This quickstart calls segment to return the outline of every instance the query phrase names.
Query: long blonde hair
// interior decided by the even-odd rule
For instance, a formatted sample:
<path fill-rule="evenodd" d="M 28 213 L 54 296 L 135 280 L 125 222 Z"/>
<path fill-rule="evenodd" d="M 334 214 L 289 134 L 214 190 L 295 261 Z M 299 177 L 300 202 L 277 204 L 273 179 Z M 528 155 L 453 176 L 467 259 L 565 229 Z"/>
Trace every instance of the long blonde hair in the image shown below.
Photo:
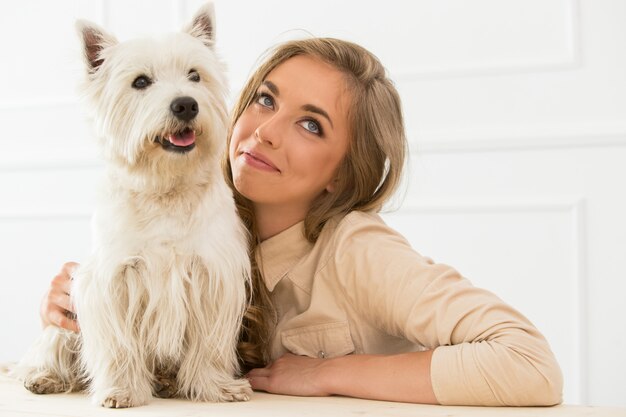
<path fill-rule="evenodd" d="M 330 218 L 356 210 L 379 210 L 399 186 L 407 152 L 407 144 L 404 129 L 400 98 L 391 81 L 387 78 L 385 69 L 377 58 L 364 48 L 353 43 L 331 38 L 312 38 L 287 42 L 275 48 L 269 57 L 257 69 L 244 87 L 233 111 L 228 138 L 229 146 L 235 123 L 254 99 L 261 84 L 273 69 L 288 59 L 298 55 L 305 55 L 317 58 L 344 73 L 351 96 L 351 104 L 349 112 L 349 144 L 347 152 L 338 170 L 335 189 L 332 193 L 324 192 L 314 201 L 304 220 L 305 236 L 312 243 L 316 241 L 323 227 Z M 227 154 L 223 162 L 224 175 L 233 191 L 240 216 L 250 232 L 250 244 L 253 275 L 252 287 L 249 292 L 250 306 L 246 315 L 240 339 L 239 352 L 244 368 L 264 366 L 269 359 L 268 349 L 275 318 L 269 293 L 264 283 L 254 255 L 258 242 L 252 202 L 238 192 L 233 183 L 230 161 Z"/>

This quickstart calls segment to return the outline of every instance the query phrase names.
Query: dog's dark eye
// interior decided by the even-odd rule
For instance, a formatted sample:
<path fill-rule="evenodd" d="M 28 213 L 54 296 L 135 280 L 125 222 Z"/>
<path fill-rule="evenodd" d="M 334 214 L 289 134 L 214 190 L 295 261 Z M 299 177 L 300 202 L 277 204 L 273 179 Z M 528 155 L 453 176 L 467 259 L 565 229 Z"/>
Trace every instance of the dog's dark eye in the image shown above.
<path fill-rule="evenodd" d="M 188 79 L 193 82 L 198 82 L 200 81 L 200 77 L 199 73 L 195 70 L 190 70 L 188 74 Z"/>
<path fill-rule="evenodd" d="M 151 85 L 152 84 L 152 80 L 146 76 L 144 75 L 140 75 L 142 76 L 139 76 L 133 81 L 132 86 L 133 88 L 138 89 L 144 89 Z"/>

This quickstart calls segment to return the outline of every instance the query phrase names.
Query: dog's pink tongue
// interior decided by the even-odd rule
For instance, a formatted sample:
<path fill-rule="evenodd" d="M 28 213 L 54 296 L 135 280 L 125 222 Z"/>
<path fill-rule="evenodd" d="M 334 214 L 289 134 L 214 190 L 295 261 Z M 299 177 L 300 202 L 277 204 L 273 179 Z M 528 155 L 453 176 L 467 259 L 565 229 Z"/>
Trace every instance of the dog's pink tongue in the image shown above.
<path fill-rule="evenodd" d="M 185 130 L 185 131 L 171 135 L 167 138 L 171 143 L 177 146 L 185 147 L 190 145 L 195 142 L 195 132 L 192 130 Z"/>

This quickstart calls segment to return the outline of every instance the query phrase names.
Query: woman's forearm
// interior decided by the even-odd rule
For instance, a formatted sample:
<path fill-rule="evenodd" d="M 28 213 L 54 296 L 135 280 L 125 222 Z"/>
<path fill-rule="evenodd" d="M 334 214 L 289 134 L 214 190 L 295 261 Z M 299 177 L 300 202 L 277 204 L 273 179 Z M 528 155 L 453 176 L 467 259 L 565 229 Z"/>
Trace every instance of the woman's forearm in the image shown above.
<path fill-rule="evenodd" d="M 320 384 L 328 393 L 368 399 L 430 404 L 438 404 L 437 400 L 433 391 L 430 375 L 430 367 L 433 350 L 432 351 L 414 352 L 392 355 L 351 355 L 325 360 L 324 365 L 320 369 Z"/>

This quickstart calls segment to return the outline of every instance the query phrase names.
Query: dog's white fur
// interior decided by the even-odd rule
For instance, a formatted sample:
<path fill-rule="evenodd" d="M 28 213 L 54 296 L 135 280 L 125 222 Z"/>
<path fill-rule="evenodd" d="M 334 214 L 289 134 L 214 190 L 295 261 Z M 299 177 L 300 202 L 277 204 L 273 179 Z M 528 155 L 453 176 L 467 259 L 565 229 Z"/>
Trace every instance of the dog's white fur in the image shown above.
<path fill-rule="evenodd" d="M 128 407 L 147 403 L 153 394 L 156 371 L 176 375 L 177 395 L 201 401 L 247 400 L 252 392 L 246 379 L 237 379 L 238 367 L 236 344 L 246 300 L 246 281 L 250 275 L 246 232 L 238 217 L 230 189 L 225 183 L 219 166 L 227 135 L 226 84 L 222 67 L 213 50 L 214 17 L 211 3 L 202 8 L 184 31 L 158 39 L 138 39 L 121 43 L 97 26 L 83 21 L 78 23 L 88 71 L 84 89 L 107 163 L 107 175 L 94 218 L 94 250 L 91 258 L 74 273 L 72 295 L 82 333 L 77 334 L 50 326 L 12 373 L 24 379 L 26 387 L 39 394 L 89 388 L 95 402 L 109 407 Z M 189 127 L 196 132 L 195 148 L 185 152 L 171 152 L 157 141 Z M 200 112 L 189 122 L 177 118 L 169 107 L 176 97 L 195 98 Z M 133 81 L 144 74 L 152 83 L 144 89 L 133 88 Z M 193 69 L 200 75 L 200 81 L 189 76 Z"/>

